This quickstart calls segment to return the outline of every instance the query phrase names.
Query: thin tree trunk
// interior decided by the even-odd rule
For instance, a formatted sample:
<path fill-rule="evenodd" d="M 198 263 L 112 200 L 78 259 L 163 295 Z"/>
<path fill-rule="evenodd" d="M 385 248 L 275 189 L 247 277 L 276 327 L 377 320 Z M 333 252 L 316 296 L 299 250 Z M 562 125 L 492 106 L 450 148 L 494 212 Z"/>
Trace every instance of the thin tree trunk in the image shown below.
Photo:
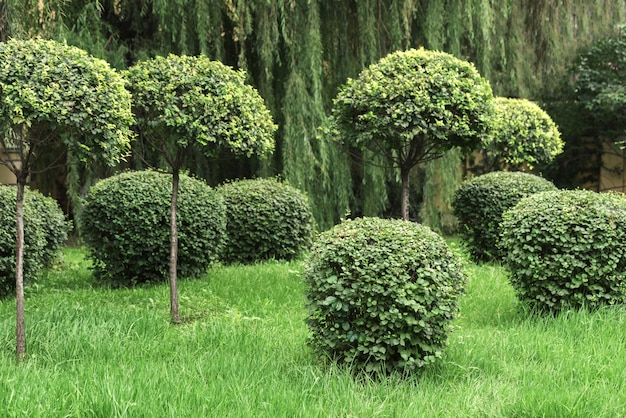
<path fill-rule="evenodd" d="M 401 168 L 402 191 L 401 194 L 401 208 L 402 218 L 407 221 L 409 220 L 409 207 L 410 179 L 409 175 L 410 169 Z"/>
<path fill-rule="evenodd" d="M 177 221 L 177 203 L 179 183 L 179 169 L 173 169 L 172 178 L 172 189 L 170 215 L 170 261 L 169 265 L 170 287 L 170 292 L 171 318 L 173 323 L 180 323 L 177 281 L 177 262 L 178 244 Z"/>
<path fill-rule="evenodd" d="M 17 361 L 20 362 L 24 360 L 26 348 L 24 309 L 24 286 L 23 273 L 24 251 L 24 226 L 23 217 L 24 185 L 26 179 L 18 173 L 17 177 L 16 219 L 17 236 L 16 239 L 16 345 Z"/>

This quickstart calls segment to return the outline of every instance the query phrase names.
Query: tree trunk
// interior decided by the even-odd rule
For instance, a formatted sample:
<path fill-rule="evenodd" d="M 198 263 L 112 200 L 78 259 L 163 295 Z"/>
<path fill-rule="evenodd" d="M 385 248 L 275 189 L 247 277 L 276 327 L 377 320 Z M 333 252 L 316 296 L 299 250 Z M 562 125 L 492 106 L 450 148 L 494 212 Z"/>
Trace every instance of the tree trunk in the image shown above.
<path fill-rule="evenodd" d="M 170 261 L 169 265 L 170 291 L 171 318 L 173 323 L 180 323 L 178 296 L 177 277 L 177 262 L 178 244 L 177 221 L 177 203 L 179 183 L 179 169 L 173 169 L 172 178 L 172 189 L 170 215 Z"/>
<path fill-rule="evenodd" d="M 409 220 L 409 203 L 410 183 L 410 179 L 409 175 L 410 173 L 410 169 L 401 168 L 402 191 L 401 194 L 401 208 L 402 218 L 407 221 Z"/>
<path fill-rule="evenodd" d="M 24 309 L 24 286 L 23 273 L 24 251 L 24 231 L 23 212 L 24 190 L 26 178 L 17 172 L 16 224 L 17 233 L 16 242 L 16 338 L 16 351 L 18 363 L 24 360 L 26 348 Z"/>

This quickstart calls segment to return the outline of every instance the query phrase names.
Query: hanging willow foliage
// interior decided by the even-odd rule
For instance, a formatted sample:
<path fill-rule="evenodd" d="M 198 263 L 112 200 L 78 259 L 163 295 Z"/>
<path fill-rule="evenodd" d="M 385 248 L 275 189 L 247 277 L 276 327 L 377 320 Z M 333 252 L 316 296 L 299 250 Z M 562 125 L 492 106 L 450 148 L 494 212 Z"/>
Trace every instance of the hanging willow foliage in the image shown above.
<path fill-rule="evenodd" d="M 250 0 L 12 0 L 0 0 L 0 37 L 41 35 L 66 40 L 81 47 L 121 68 L 156 54 L 203 54 L 248 72 L 250 80 L 258 89 L 281 127 L 274 159 L 269 165 L 256 162 L 216 163 L 197 158 L 189 169 L 207 176 L 212 183 L 229 176 L 282 173 L 293 185 L 303 189 L 311 196 L 320 228 L 325 229 L 345 214 L 349 200 L 358 197 L 350 206 L 368 214 L 383 214 L 388 196 L 393 194 L 384 179 L 396 173 L 383 173 L 373 165 L 358 168 L 328 139 L 315 133 L 324 120 L 339 86 L 367 66 L 393 51 L 413 47 L 442 50 L 473 62 L 484 77 L 489 79 L 496 96 L 526 98 L 538 100 L 553 94 L 562 81 L 577 50 L 611 30 L 613 24 L 626 21 L 626 3 L 622 0 Z M 450 193 L 459 183 L 458 158 L 451 155 L 425 168 L 422 213 L 426 222 L 440 229 Z"/>

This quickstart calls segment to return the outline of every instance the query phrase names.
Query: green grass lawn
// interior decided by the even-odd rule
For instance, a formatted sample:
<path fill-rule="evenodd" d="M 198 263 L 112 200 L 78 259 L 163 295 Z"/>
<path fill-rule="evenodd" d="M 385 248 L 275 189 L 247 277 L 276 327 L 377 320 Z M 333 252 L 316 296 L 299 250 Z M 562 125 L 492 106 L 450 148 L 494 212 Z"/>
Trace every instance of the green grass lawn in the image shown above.
<path fill-rule="evenodd" d="M 420 375 L 406 380 L 356 380 L 347 372 L 318 364 L 308 352 L 300 263 L 270 263 L 249 267 L 222 267 L 211 270 L 204 279 L 180 282 L 181 315 L 187 320 L 178 327 L 169 323 L 169 287 L 165 285 L 113 290 L 100 287 L 91 278 L 82 250 L 68 247 L 59 266 L 43 274 L 37 286 L 27 288 L 27 362 L 15 365 L 15 300 L 0 301 L 0 417 L 544 417 L 626 417 L 626 309 L 616 308 L 593 312 L 567 312 L 553 319 L 527 316 L 519 307 L 502 268 L 493 265 L 479 266 L 467 262 L 465 268 L 469 281 L 449 347 L 443 360 Z"/>

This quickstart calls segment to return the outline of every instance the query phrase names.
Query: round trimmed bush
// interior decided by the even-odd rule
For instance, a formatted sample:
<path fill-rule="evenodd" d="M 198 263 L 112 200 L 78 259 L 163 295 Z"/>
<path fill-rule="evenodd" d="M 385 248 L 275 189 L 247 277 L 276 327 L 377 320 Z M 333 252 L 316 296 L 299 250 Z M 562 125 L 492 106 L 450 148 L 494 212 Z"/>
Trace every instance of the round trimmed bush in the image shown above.
<path fill-rule="evenodd" d="M 556 190 L 555 186 L 547 180 L 535 175 L 521 172 L 492 172 L 471 179 L 465 182 L 455 193 L 452 204 L 454 215 L 459 219 L 459 232 L 464 243 L 468 249 L 473 260 L 479 262 L 497 260 L 502 260 L 504 255 L 498 247 L 500 233 L 499 226 L 504 212 L 515 205 L 524 197 L 538 192 Z"/>
<path fill-rule="evenodd" d="M 94 272 L 96 277 L 116 285 L 130 285 L 138 283 L 163 281 L 168 275 L 170 244 L 170 211 L 172 184 L 172 175 L 150 171 L 124 172 L 99 182 L 89 190 L 80 220 L 81 233 L 94 264 Z M 181 174 L 177 207 L 178 245 L 178 274 L 182 277 L 195 276 L 204 273 L 211 263 L 218 261 L 225 233 L 225 209 L 223 199 L 205 183 Z"/>
<path fill-rule="evenodd" d="M 24 277 L 26 281 L 32 282 L 40 268 L 51 266 L 58 254 L 59 250 L 67 239 L 67 234 L 70 226 L 57 202 L 52 198 L 43 195 L 36 191 L 26 188 L 24 202 Z M 2 185 L 0 189 L 0 298 L 12 293 L 15 289 L 15 270 L 16 230 L 16 188 Z"/>
<path fill-rule="evenodd" d="M 252 263 L 269 259 L 286 260 L 293 260 L 311 245 L 314 228 L 313 215 L 305 194 L 299 190 L 274 178 L 240 180 L 224 184 L 218 188 L 224 198 L 227 208 L 227 237 L 222 260 L 227 263 Z"/>
<path fill-rule="evenodd" d="M 348 220 L 321 234 L 313 245 L 304 270 L 304 279 L 307 285 L 306 294 L 309 315 L 306 321 L 311 333 L 309 344 L 317 355 L 368 373 L 385 374 L 392 372 L 406 373 L 419 370 L 441 357 L 447 341 L 450 322 L 458 313 L 458 298 L 463 292 L 465 281 L 458 258 L 451 252 L 443 239 L 426 226 L 401 220 L 389 220 L 374 218 Z"/>
<path fill-rule="evenodd" d="M 626 199 L 623 195 L 611 193 L 601 194 L 585 190 L 541 192 L 523 199 L 503 215 L 501 245 L 506 254 L 505 260 L 510 270 L 510 280 L 520 300 L 539 311 L 558 311 L 564 308 L 585 306 L 591 308 L 606 304 L 620 304 L 626 302 Z"/>

